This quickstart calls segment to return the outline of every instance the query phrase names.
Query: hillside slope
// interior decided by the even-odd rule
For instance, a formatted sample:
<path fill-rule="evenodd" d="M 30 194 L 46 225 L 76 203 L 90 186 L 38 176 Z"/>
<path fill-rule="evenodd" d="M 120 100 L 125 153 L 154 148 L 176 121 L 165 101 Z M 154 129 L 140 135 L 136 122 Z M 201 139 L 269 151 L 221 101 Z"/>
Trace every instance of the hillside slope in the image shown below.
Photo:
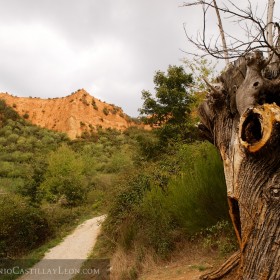
<path fill-rule="evenodd" d="M 16 97 L 6 93 L 0 93 L 0 99 L 4 99 L 8 105 L 12 107 L 22 116 L 34 124 L 49 129 L 67 133 L 69 137 L 73 139 L 80 136 L 84 133 L 96 130 L 98 127 L 107 128 L 113 128 L 119 130 L 124 130 L 131 126 L 136 126 L 136 123 L 132 122 L 130 118 L 123 112 L 121 108 L 101 101 L 93 97 L 83 89 L 81 89 L 66 97 L 48 99 L 20 97 Z"/>

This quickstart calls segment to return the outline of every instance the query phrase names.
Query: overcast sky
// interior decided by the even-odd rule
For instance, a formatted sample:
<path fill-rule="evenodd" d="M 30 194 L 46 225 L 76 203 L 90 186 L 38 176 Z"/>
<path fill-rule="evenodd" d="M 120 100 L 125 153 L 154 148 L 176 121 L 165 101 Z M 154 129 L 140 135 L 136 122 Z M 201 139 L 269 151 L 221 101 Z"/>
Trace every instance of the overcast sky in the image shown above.
<path fill-rule="evenodd" d="M 65 96 L 80 88 L 84 88 L 92 95 L 102 100 L 122 107 L 126 113 L 132 116 L 138 116 L 137 109 L 142 106 L 141 91 L 145 89 L 153 91 L 153 78 L 155 71 L 161 70 L 165 71 L 169 65 L 182 65 L 181 59 L 187 56 L 180 49 L 188 50 L 192 48 L 187 41 L 182 24 L 186 23 L 189 31 L 195 34 L 201 23 L 201 14 L 197 8 L 181 8 L 183 1 L 169 0 L 0 0 L 0 91 L 19 96 L 27 96 L 47 98 Z M 214 17 L 208 21 L 210 30 L 217 30 L 217 25 Z"/>

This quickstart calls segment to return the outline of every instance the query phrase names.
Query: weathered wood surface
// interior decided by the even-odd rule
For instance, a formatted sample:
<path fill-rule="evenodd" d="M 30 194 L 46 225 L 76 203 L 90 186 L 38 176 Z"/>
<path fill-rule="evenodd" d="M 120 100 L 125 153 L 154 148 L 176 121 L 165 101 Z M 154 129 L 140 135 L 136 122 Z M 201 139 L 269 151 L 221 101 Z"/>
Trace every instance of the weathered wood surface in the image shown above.
<path fill-rule="evenodd" d="M 280 106 L 280 79 L 278 78 L 279 68 L 278 64 L 271 65 L 265 60 L 260 52 L 254 52 L 246 57 L 240 59 L 231 65 L 217 80 L 217 84 L 212 87 L 205 101 L 200 107 L 199 111 L 201 118 L 200 130 L 203 135 L 219 149 L 223 161 L 227 187 L 227 192 L 231 216 L 241 250 L 223 267 L 218 272 L 210 274 L 205 279 L 220 279 L 229 272 L 231 268 L 237 267 L 234 279 L 255 280 L 280 280 Z"/>

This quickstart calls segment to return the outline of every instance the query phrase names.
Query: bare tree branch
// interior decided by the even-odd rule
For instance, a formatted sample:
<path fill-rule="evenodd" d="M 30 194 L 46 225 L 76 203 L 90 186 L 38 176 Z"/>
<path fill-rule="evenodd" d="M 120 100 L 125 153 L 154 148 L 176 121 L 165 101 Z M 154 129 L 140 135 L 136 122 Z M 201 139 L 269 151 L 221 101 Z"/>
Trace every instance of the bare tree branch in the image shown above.
<path fill-rule="evenodd" d="M 228 6 L 224 5 L 225 6 L 218 7 L 215 0 L 199 0 L 199 1 L 184 3 L 182 7 L 188 7 L 200 5 L 202 6 L 203 14 L 203 27 L 201 33 L 199 33 L 195 39 L 190 36 L 189 35 L 185 25 L 184 27 L 185 33 L 188 40 L 191 43 L 198 49 L 204 52 L 204 56 L 209 55 L 218 59 L 225 59 L 226 61 L 243 56 L 257 49 L 262 52 L 267 53 L 270 58 L 270 53 L 271 53 L 280 58 L 280 51 L 278 42 L 279 40 L 279 33 L 277 28 L 277 34 L 273 37 L 272 27 L 278 23 L 273 22 L 273 10 L 274 4 L 269 6 L 270 15 L 268 21 L 265 23 L 262 18 L 257 16 L 257 6 L 254 12 L 250 0 L 246 9 L 241 8 L 235 4 L 230 0 L 228 0 Z M 248 39 L 240 39 L 224 31 L 220 15 L 220 11 L 233 21 L 237 23 L 244 32 Z M 218 18 L 220 34 L 214 39 L 207 39 L 207 28 L 206 19 L 209 8 L 215 9 Z M 222 41 L 222 47 L 218 43 L 220 38 Z M 269 0 L 269 2 L 274 2 L 274 0 Z"/>
<path fill-rule="evenodd" d="M 222 24 L 222 22 L 219 11 L 216 1 L 217 0 L 213 0 L 218 21 L 218 25 L 219 29 L 222 42 L 224 54 L 227 66 L 229 63 L 229 61 L 227 47 L 224 31 Z"/>

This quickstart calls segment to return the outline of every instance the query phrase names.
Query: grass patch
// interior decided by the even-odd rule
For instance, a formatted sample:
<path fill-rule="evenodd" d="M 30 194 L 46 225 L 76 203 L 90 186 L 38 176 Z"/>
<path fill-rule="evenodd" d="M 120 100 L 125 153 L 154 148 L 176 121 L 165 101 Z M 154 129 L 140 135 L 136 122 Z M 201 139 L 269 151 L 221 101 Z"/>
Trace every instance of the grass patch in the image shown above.
<path fill-rule="evenodd" d="M 204 265 L 191 265 L 190 268 L 195 270 L 204 271 L 210 268 Z"/>

